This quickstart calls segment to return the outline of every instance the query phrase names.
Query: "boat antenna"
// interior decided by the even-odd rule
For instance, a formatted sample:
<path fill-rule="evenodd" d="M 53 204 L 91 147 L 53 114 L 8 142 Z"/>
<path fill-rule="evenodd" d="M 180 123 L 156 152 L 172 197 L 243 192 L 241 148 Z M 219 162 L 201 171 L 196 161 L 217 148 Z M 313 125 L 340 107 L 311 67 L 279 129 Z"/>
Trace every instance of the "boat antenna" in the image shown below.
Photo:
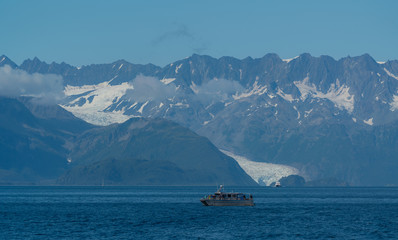
<path fill-rule="evenodd" d="M 224 186 L 225 185 L 221 184 L 218 189 L 217 192 L 221 192 Z"/>

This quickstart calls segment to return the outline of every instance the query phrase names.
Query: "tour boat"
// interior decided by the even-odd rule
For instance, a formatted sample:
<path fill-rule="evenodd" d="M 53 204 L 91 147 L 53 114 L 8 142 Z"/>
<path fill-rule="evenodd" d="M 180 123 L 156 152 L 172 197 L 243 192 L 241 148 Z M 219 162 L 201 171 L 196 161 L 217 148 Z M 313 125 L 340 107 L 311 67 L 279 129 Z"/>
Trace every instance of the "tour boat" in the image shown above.
<path fill-rule="evenodd" d="M 254 206 L 253 196 L 251 194 L 247 195 L 243 193 L 238 193 L 222 192 L 224 186 L 220 185 L 219 189 L 214 194 L 205 196 L 204 198 L 200 199 L 200 200 L 204 206 Z"/>

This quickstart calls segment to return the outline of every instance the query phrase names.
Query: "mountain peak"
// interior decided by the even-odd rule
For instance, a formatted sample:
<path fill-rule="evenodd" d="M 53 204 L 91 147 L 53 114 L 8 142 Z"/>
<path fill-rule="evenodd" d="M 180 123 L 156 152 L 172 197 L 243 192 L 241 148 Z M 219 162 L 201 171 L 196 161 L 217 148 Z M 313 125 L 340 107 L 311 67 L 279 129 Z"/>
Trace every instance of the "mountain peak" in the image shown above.
<path fill-rule="evenodd" d="M 5 65 L 9 65 L 10 67 L 15 68 L 17 67 L 17 64 L 16 64 L 5 55 L 1 55 L 3 56 L 0 56 L 0 67 Z"/>
<path fill-rule="evenodd" d="M 33 59 L 33 62 L 40 62 L 41 63 L 42 62 L 36 55 Z"/>
<path fill-rule="evenodd" d="M 21 65 L 21 66 L 27 64 L 31 64 L 31 63 L 35 64 L 39 64 L 46 63 L 42 61 L 37 57 L 36 56 L 32 59 L 29 58 L 24 61 Z"/>
<path fill-rule="evenodd" d="M 369 69 L 375 70 L 376 69 L 380 66 L 379 65 L 369 54 L 366 53 L 360 56 L 352 57 L 348 57 L 343 60 L 347 61 L 348 59 L 348 61 L 353 63 L 357 63 L 366 68 Z"/>
<path fill-rule="evenodd" d="M 192 56 L 187 59 L 192 59 L 194 60 L 199 59 L 203 60 L 216 59 L 208 55 L 204 55 L 194 54 Z"/>
<path fill-rule="evenodd" d="M 299 58 L 303 59 L 307 59 L 312 58 L 311 54 L 309 53 L 303 53 L 299 55 Z"/>
<path fill-rule="evenodd" d="M 132 64 L 124 59 L 120 59 L 116 61 L 111 64 Z"/>
<path fill-rule="evenodd" d="M 275 53 L 269 53 L 265 55 L 261 58 L 263 61 L 266 60 L 274 62 L 282 62 L 283 60 Z"/>

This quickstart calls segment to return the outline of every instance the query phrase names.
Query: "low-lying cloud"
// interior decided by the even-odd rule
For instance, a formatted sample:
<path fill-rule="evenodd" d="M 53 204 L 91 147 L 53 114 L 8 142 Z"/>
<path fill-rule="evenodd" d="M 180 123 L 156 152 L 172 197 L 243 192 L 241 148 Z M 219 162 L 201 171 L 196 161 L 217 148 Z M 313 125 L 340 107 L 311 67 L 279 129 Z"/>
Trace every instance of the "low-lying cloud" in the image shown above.
<path fill-rule="evenodd" d="M 22 70 L 14 69 L 7 65 L 0 67 L 0 96 L 10 97 L 29 96 L 33 97 L 38 98 L 38 102 L 43 103 L 56 103 L 62 100 L 65 96 L 63 90 L 63 80 L 61 76 L 52 74 L 42 74 L 36 73 L 30 74 Z"/>
<path fill-rule="evenodd" d="M 144 76 L 139 74 L 131 83 L 135 89 L 129 90 L 126 93 L 126 97 L 131 101 L 141 102 L 150 101 L 162 101 L 162 100 L 174 97 L 176 94 L 176 86 L 171 83 L 166 85 L 161 82 L 157 78 Z"/>
<path fill-rule="evenodd" d="M 222 79 L 218 79 L 214 78 L 216 79 L 211 80 L 206 83 L 204 83 L 200 86 L 196 86 L 195 93 L 196 91 L 196 98 L 200 101 L 206 104 L 213 102 L 223 102 L 229 100 L 235 94 L 244 91 L 243 86 L 239 84 L 239 82 L 231 80 Z"/>
<path fill-rule="evenodd" d="M 138 75 L 130 84 L 135 88 L 127 91 L 125 96 L 129 101 L 138 102 L 154 101 L 159 102 L 176 97 L 178 98 L 182 97 L 181 93 L 177 91 L 175 84 L 171 83 L 166 85 L 154 77 Z M 193 88 L 195 94 L 192 96 L 184 96 L 187 97 L 192 97 L 192 100 L 198 101 L 204 104 L 208 104 L 216 102 L 224 102 L 230 100 L 234 94 L 243 92 L 244 90 L 243 86 L 236 81 L 221 79 L 214 79 Z"/>

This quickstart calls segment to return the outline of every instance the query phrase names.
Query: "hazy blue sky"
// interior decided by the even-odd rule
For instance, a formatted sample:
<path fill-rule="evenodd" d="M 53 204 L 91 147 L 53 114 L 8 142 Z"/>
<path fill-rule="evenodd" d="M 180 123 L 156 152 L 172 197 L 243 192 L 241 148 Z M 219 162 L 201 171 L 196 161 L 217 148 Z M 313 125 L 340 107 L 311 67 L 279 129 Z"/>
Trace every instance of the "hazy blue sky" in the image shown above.
<path fill-rule="evenodd" d="M 261 57 L 267 53 L 276 53 L 282 58 L 290 58 L 305 52 L 315 56 L 327 54 L 337 59 L 348 55 L 353 56 L 369 53 L 378 61 L 398 58 L 398 1 L 333 0 L 327 1 L 285 1 L 281 0 L 269 1 L 227 1 L 153 0 L 137 1 L 63 0 L 34 1 L 0 0 L 0 55 L 5 54 L 18 64 L 27 58 L 37 57 L 47 62 L 66 62 L 76 66 L 94 63 L 107 63 L 120 59 L 124 59 L 133 63 L 152 63 L 162 66 L 196 53 L 210 55 L 214 57 L 231 56 L 239 58 L 252 57 Z"/>

